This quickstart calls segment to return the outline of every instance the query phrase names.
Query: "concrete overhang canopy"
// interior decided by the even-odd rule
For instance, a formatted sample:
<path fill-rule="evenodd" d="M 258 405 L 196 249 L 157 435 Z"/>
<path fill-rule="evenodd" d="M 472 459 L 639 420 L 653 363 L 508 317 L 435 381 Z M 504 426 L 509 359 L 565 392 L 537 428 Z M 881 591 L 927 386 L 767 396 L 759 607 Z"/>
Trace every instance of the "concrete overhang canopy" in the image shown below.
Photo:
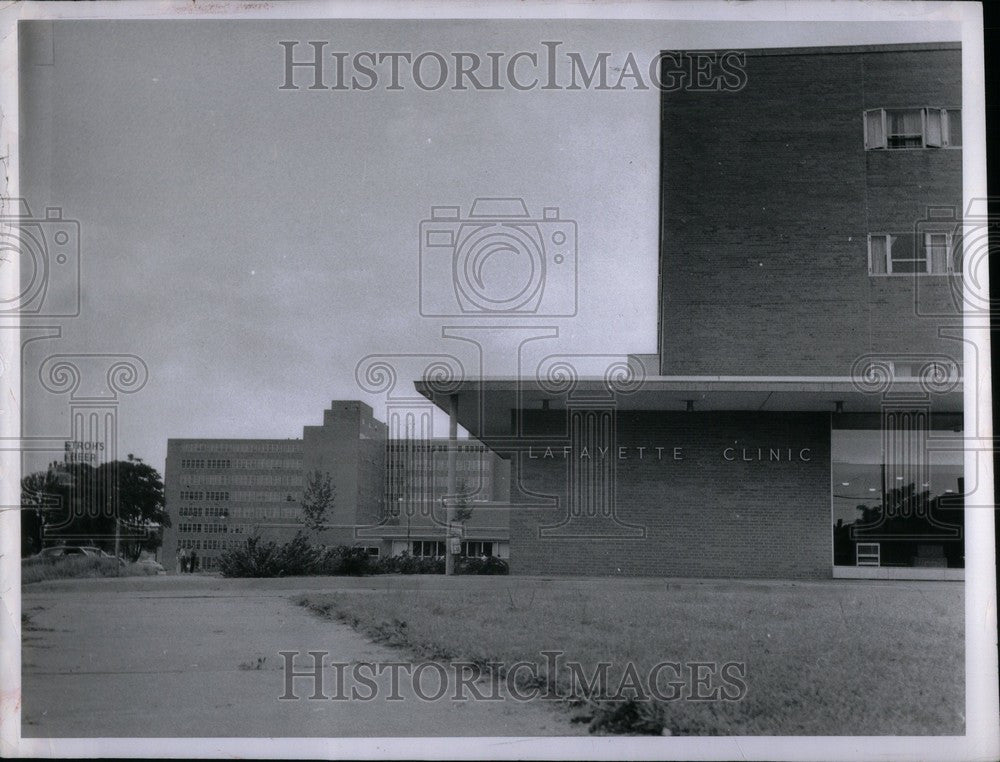
<path fill-rule="evenodd" d="M 960 413 L 963 408 L 962 381 L 952 381 L 938 385 L 916 377 L 895 378 L 890 381 L 866 383 L 847 377 L 734 377 L 712 376 L 651 376 L 627 388 L 617 389 L 603 378 L 580 378 L 563 385 L 509 377 L 470 379 L 450 384 L 446 390 L 436 389 L 432 381 L 415 381 L 416 390 L 447 412 L 453 399 L 459 424 L 476 438 L 510 431 L 513 410 L 565 409 L 567 402 L 613 400 L 616 411 L 682 411 L 706 412 L 739 411 L 879 413 L 885 403 L 902 404 L 911 401 L 916 406 L 929 405 L 934 412 Z"/>

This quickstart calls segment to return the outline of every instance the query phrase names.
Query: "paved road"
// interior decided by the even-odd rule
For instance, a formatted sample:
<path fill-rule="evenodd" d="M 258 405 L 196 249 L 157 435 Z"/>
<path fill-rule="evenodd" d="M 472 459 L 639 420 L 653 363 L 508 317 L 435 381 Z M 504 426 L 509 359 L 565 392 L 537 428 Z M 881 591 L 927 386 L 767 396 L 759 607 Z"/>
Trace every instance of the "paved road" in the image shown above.
<path fill-rule="evenodd" d="M 308 700 L 310 680 L 295 683 L 301 700 L 277 700 L 284 690 L 284 672 L 278 651 L 327 651 L 335 661 L 404 661 L 401 651 L 373 644 L 346 625 L 318 618 L 290 600 L 304 590 L 385 589 L 387 581 L 312 578 L 304 580 L 228 580 L 194 575 L 185 577 L 164 577 L 54 581 L 27 586 L 23 594 L 23 611 L 30 618 L 23 634 L 22 734 L 26 737 L 223 737 L 524 736 L 581 734 L 586 727 L 570 723 L 568 713 L 544 702 L 419 700 L 404 675 L 399 688 L 403 701 L 388 701 L 390 672 L 381 675 L 378 696 L 372 701 Z M 328 666 L 324 673 L 324 693 L 334 693 L 335 673 Z M 426 675 L 425 693 L 433 693 L 436 673 Z M 297 662 L 300 670 L 311 662 Z"/>

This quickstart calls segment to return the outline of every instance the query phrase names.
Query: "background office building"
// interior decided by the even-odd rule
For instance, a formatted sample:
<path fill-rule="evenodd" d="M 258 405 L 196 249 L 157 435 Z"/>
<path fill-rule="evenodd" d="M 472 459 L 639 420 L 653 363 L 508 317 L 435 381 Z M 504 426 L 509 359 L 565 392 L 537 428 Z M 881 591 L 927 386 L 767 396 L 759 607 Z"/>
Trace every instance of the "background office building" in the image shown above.
<path fill-rule="evenodd" d="M 309 479 L 317 473 L 329 477 L 336 494 L 327 521 L 328 528 L 315 539 L 318 543 L 366 547 L 372 555 L 408 553 L 419 556 L 443 556 L 448 464 L 446 440 L 387 440 L 385 424 L 374 418 L 372 408 L 359 401 L 334 401 L 324 413 L 322 425 L 304 426 L 302 439 L 169 439 L 165 483 L 166 504 L 173 526 L 164 532 L 163 566 L 175 570 L 179 549 L 196 551 L 201 569 L 214 570 L 223 551 L 237 546 L 253 535 L 283 544 L 303 529 L 302 498 Z M 465 439 L 456 446 L 457 488 L 474 510 L 463 528 L 463 554 L 507 557 L 509 535 L 506 506 L 509 489 L 509 465 L 480 443 Z"/>

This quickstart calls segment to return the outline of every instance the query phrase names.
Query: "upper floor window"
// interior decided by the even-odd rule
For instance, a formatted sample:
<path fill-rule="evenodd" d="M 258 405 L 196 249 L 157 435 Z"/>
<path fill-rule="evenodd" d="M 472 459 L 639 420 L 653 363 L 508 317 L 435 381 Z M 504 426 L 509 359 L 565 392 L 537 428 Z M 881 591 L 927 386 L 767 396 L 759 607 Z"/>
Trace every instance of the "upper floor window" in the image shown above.
<path fill-rule="evenodd" d="M 874 275 L 928 275 L 944 275 L 961 272 L 961 264 L 953 245 L 952 234 L 931 232 L 922 234 L 910 233 L 889 234 L 885 233 L 870 234 L 868 238 L 869 258 L 869 274 Z"/>
<path fill-rule="evenodd" d="M 893 149 L 961 147 L 961 109 L 924 108 L 903 109 L 872 109 L 864 112 L 865 149 Z"/>

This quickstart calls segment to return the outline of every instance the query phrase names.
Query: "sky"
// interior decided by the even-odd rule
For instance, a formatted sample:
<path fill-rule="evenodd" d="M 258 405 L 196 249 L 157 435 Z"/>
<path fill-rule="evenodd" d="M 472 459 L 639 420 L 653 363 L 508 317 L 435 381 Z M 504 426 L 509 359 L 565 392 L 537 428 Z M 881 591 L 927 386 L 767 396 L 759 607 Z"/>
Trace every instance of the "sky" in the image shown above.
<path fill-rule="evenodd" d="M 420 315 L 420 224 L 436 205 L 460 206 L 464 217 L 476 197 L 521 197 L 535 219 L 549 206 L 576 223 L 576 316 L 486 323 L 554 327 L 559 335 L 528 347 L 532 360 L 553 352 L 626 354 L 656 352 L 659 136 L 659 93 L 655 90 L 424 91 L 410 84 L 401 91 L 291 91 L 279 89 L 284 79 L 283 41 L 299 41 L 297 56 L 305 57 L 309 40 L 329 40 L 329 50 L 427 52 L 544 52 L 542 41 L 557 41 L 589 62 L 602 51 L 618 66 L 630 52 L 644 65 L 661 49 L 761 47 L 957 40 L 958 27 L 940 23 L 718 23 L 672 22 L 315 20 L 311 21 L 68 21 L 28 28 L 21 39 L 20 187 L 36 218 L 52 205 L 80 224 L 81 315 L 70 319 L 33 321 L 36 326 L 59 326 L 60 335 L 24 347 L 24 434 L 56 440 L 69 438 L 68 399 L 39 385 L 38 366 L 53 354 L 134 354 L 148 367 L 148 379 L 140 391 L 119 397 L 119 454 L 134 453 L 162 470 L 168 437 L 299 437 L 334 399 L 363 399 L 383 417 L 385 397 L 359 388 L 354 369 L 368 355 L 456 354 L 470 369 L 481 369 L 472 344 L 442 338 L 443 326 L 483 324 L 474 316 L 435 318 Z M 515 372 L 516 330 L 478 331 L 487 375 Z M 398 393 L 409 394 L 427 359 L 400 356 Z M 100 371 L 84 380 L 78 394 L 102 395 Z"/>

